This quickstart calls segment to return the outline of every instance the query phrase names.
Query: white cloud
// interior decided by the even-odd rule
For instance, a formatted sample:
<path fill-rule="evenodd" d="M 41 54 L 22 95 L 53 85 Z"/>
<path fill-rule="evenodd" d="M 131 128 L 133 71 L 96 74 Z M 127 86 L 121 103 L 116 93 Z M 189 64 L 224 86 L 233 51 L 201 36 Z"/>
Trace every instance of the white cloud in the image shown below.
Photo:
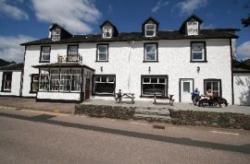
<path fill-rule="evenodd" d="M 92 30 L 90 24 L 96 23 L 101 16 L 101 14 L 99 10 L 95 7 L 94 3 L 90 0 L 32 0 L 33 7 L 37 18 L 42 21 L 49 22 L 49 23 L 54 22 L 64 26 L 67 29 L 72 32 L 79 33 L 90 33 Z"/>
<path fill-rule="evenodd" d="M 196 10 L 207 5 L 207 0 L 184 0 L 182 1 L 177 3 L 177 7 L 181 10 L 181 14 L 186 14 L 190 15 L 191 14 Z"/>
<path fill-rule="evenodd" d="M 247 41 L 238 46 L 237 50 L 237 54 L 238 58 L 243 60 L 248 59 L 250 59 L 250 41 Z"/>
<path fill-rule="evenodd" d="M 169 4 L 169 2 L 168 1 L 158 0 L 158 1 L 155 5 L 151 10 L 151 12 L 155 13 L 156 12 L 162 8 L 163 7 Z"/>
<path fill-rule="evenodd" d="M 7 2 L 7 0 L 0 0 L 0 14 L 5 16 L 10 17 L 17 20 L 27 20 L 29 17 L 27 13 L 23 10 L 19 8 L 16 6 L 12 5 Z M 13 1 L 17 3 L 22 3 L 22 1 L 18 0 Z"/>
<path fill-rule="evenodd" d="M 20 44 L 28 41 L 34 40 L 35 39 L 29 36 L 21 35 L 17 35 L 19 36 L 0 36 L 0 58 L 5 60 L 10 61 L 22 62 L 23 60 L 24 51 L 24 47 L 22 46 L 20 46 Z"/>

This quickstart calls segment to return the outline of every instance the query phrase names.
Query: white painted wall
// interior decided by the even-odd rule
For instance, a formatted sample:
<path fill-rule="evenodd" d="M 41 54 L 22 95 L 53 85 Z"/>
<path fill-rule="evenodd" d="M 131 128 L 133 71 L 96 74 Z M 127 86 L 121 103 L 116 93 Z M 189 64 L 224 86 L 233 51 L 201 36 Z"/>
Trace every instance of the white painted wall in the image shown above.
<path fill-rule="evenodd" d="M 0 95 L 7 96 L 20 96 L 21 79 L 22 74 L 21 71 L 13 71 L 12 73 L 12 77 L 11 92 L 1 92 L 2 85 L 3 71 L 1 71 L 0 74 Z"/>
<path fill-rule="evenodd" d="M 80 95 L 79 91 L 78 93 L 74 92 L 76 93 L 72 92 L 71 93 L 59 92 L 38 92 L 37 95 L 37 99 L 42 99 L 57 100 L 64 100 L 79 101 L 80 99 Z"/>
<path fill-rule="evenodd" d="M 174 94 L 174 98 L 178 103 L 179 97 L 179 78 L 194 78 L 195 88 L 198 88 L 203 94 L 203 83 L 204 79 L 211 78 L 221 79 L 222 83 L 222 94 L 231 104 L 232 100 L 230 53 L 230 48 L 229 39 L 208 39 L 199 41 L 206 41 L 207 49 L 207 63 L 190 63 L 190 40 L 167 40 L 157 41 L 159 49 L 159 62 L 155 63 L 143 63 L 144 48 L 142 44 L 147 43 L 142 41 L 136 42 L 115 42 L 109 43 L 109 62 L 96 62 L 96 43 L 79 43 L 79 52 L 83 59 L 83 63 L 96 70 L 95 74 L 116 74 L 116 93 L 120 88 L 124 92 L 131 92 L 135 93 L 136 99 L 144 100 L 140 98 L 141 92 L 141 75 L 146 75 L 150 74 L 155 75 L 168 75 L 169 80 L 168 89 L 169 94 Z M 31 65 L 39 64 L 40 46 L 28 46 L 26 52 L 24 72 L 24 87 L 23 92 L 24 96 L 35 96 L 29 93 L 30 87 L 30 73 L 38 73 L 38 69 L 31 68 Z M 66 55 L 67 49 L 66 43 L 61 45 L 52 45 L 51 50 L 51 63 L 57 61 L 58 54 L 62 55 Z M 200 72 L 197 74 L 197 66 L 200 66 Z M 148 72 L 149 65 L 151 68 L 151 73 Z M 103 72 L 101 72 L 101 65 L 103 68 Z M 106 99 L 108 97 L 100 97 Z"/>
<path fill-rule="evenodd" d="M 234 98 L 235 104 L 240 105 L 250 105 L 250 73 L 234 73 Z"/>

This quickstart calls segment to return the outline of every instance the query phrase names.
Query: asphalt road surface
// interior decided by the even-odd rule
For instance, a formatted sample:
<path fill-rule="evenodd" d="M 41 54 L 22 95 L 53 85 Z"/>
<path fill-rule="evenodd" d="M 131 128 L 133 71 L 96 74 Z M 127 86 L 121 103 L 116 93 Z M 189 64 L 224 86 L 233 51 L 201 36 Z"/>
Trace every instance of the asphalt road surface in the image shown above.
<path fill-rule="evenodd" d="M 82 116 L 62 115 L 53 115 L 49 113 L 0 109 L 0 164 L 18 163 L 33 164 L 39 163 L 42 164 L 48 163 L 69 164 L 77 163 L 86 164 L 173 164 L 212 164 L 216 163 L 221 164 L 250 164 L 250 131 L 201 127 L 179 126 L 165 124 L 165 129 L 156 129 L 152 127 L 155 124 L 139 121 L 128 121 L 98 118 L 90 118 Z"/>

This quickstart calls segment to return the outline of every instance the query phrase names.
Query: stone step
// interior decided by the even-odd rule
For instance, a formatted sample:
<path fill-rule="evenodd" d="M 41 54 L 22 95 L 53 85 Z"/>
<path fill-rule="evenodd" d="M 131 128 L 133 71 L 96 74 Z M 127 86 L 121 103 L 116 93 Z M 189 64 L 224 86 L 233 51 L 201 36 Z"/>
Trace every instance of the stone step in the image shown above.
<path fill-rule="evenodd" d="M 165 116 L 169 116 L 170 114 L 169 110 L 165 109 L 160 110 L 162 109 L 152 109 L 142 108 L 138 108 L 135 110 L 135 114 L 143 114 L 150 115 Z"/>
<path fill-rule="evenodd" d="M 152 121 L 165 122 L 171 122 L 171 117 L 169 116 L 164 116 L 154 115 L 140 114 L 135 114 L 134 117 L 134 119 L 139 120 L 146 120 L 152 122 Z"/>

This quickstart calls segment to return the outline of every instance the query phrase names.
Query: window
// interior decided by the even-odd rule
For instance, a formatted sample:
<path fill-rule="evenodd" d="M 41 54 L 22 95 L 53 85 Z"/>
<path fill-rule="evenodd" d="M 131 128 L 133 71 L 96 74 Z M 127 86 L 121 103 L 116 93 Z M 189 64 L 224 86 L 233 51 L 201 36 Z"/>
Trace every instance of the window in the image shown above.
<path fill-rule="evenodd" d="M 33 93 L 36 93 L 38 91 L 39 85 L 39 75 L 38 74 L 35 74 L 31 75 L 31 91 L 29 92 Z"/>
<path fill-rule="evenodd" d="M 183 91 L 186 92 L 190 93 L 190 82 L 183 82 Z"/>
<path fill-rule="evenodd" d="M 110 26 L 104 26 L 103 29 L 103 38 L 112 38 L 112 27 Z"/>
<path fill-rule="evenodd" d="M 153 62 L 158 61 L 158 49 L 157 51 L 158 46 L 157 43 L 148 43 L 144 44 L 144 61 L 147 62 Z"/>
<path fill-rule="evenodd" d="M 217 79 L 213 79 L 209 80 L 211 79 L 208 79 L 204 80 L 204 93 L 206 93 L 210 88 L 213 94 L 213 95 L 217 96 L 215 95 L 221 96 L 221 80 Z"/>
<path fill-rule="evenodd" d="M 156 36 L 156 25 L 154 24 L 145 24 L 145 37 L 152 37 Z"/>
<path fill-rule="evenodd" d="M 115 75 L 96 75 L 94 78 L 94 93 L 100 95 L 110 95 L 114 94 L 115 90 Z"/>
<path fill-rule="evenodd" d="M 50 60 L 50 48 L 51 50 L 50 46 L 43 46 L 41 47 L 40 62 L 49 62 Z"/>
<path fill-rule="evenodd" d="M 107 62 L 108 60 L 108 45 L 106 44 L 101 44 L 97 45 L 97 61 L 100 62 Z"/>
<path fill-rule="evenodd" d="M 67 55 L 67 61 L 70 62 L 77 62 L 78 60 L 78 45 L 70 45 L 68 46 Z"/>
<path fill-rule="evenodd" d="M 191 61 L 194 62 L 205 62 L 206 60 L 206 53 L 205 42 L 191 42 Z"/>
<path fill-rule="evenodd" d="M 40 73 L 39 86 L 39 91 L 48 91 L 49 89 L 49 70 L 47 69 L 42 69 Z"/>
<path fill-rule="evenodd" d="M 50 90 L 53 91 L 58 91 L 59 90 L 59 86 L 60 76 L 59 69 L 51 69 L 50 72 Z"/>
<path fill-rule="evenodd" d="M 81 69 L 79 69 L 75 68 L 75 69 L 64 68 L 60 69 L 54 68 L 52 69 L 50 69 L 50 72 L 48 69 L 41 70 L 39 85 L 39 91 L 48 91 L 69 92 L 73 91 L 77 92 L 81 91 L 81 81 L 82 83 L 81 74 Z"/>
<path fill-rule="evenodd" d="M 61 37 L 61 29 L 59 28 L 54 28 L 52 31 L 52 36 L 51 34 L 52 41 L 59 41 Z"/>
<path fill-rule="evenodd" d="M 191 21 L 187 22 L 187 34 L 190 35 L 198 35 L 198 29 L 199 31 L 198 26 L 198 22 L 196 21 Z"/>
<path fill-rule="evenodd" d="M 72 76 L 71 81 L 71 91 L 80 91 L 81 87 L 80 89 L 81 81 L 81 70 L 79 69 L 72 69 L 71 72 Z"/>
<path fill-rule="evenodd" d="M 167 94 L 167 76 L 142 76 L 142 87 L 141 85 L 142 91 L 142 96 L 153 96 L 154 94 L 166 96 Z"/>
<path fill-rule="evenodd" d="M 12 72 L 3 72 L 2 88 L 2 91 L 5 92 L 11 92 L 12 80 Z"/>

